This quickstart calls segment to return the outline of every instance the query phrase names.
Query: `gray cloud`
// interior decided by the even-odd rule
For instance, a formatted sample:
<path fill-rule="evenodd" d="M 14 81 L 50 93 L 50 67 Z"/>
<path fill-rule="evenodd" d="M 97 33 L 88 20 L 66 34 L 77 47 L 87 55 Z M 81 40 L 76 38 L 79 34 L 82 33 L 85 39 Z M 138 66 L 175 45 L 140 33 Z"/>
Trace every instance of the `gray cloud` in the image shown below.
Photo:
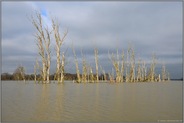
<path fill-rule="evenodd" d="M 69 32 L 62 49 L 64 52 L 68 47 L 67 58 L 69 63 L 73 64 L 73 54 L 71 48 L 73 42 L 79 61 L 81 61 L 81 50 L 82 48 L 86 58 L 90 64 L 94 65 L 94 47 L 99 48 L 99 56 L 100 62 L 107 71 L 112 69 L 110 64 L 109 66 L 108 51 L 115 52 L 118 47 L 120 54 L 122 49 L 126 50 L 129 43 L 133 44 L 137 58 L 140 57 L 148 62 L 153 52 L 156 54 L 160 63 L 164 61 L 173 66 L 168 68 L 172 71 L 176 65 L 175 71 L 180 78 L 182 69 L 181 67 L 182 61 L 182 3 L 178 2 L 122 2 L 118 1 L 114 2 L 102 2 L 98 1 L 84 2 L 68 2 L 64 1 L 60 2 L 2 2 L 2 44 L 3 72 L 11 72 L 21 60 L 27 68 L 28 73 L 34 72 L 31 66 L 33 64 L 37 54 L 37 50 L 34 39 L 34 28 L 28 18 L 35 10 L 41 10 L 47 12 L 48 17 L 56 17 L 61 26 L 61 35 L 67 28 Z M 71 72 L 75 71 L 75 65 L 69 65 L 69 68 L 67 65 L 67 71 Z M 52 55 L 54 56 L 54 42 L 52 42 Z M 54 72 L 55 58 L 53 56 L 53 70 Z M 16 61 L 16 57 L 20 59 Z"/>

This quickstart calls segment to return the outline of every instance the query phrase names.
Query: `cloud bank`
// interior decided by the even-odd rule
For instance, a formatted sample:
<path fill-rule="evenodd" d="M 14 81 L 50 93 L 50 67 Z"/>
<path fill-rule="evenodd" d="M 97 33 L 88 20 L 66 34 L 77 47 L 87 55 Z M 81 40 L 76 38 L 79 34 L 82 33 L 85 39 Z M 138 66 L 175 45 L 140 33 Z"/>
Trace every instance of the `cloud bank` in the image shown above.
<path fill-rule="evenodd" d="M 67 72 L 75 73 L 75 67 L 73 62 L 72 43 L 74 46 L 80 62 L 81 58 L 81 48 L 88 62 L 93 65 L 94 63 L 94 48 L 97 47 L 99 51 L 99 59 L 102 66 L 106 71 L 111 70 L 112 67 L 108 58 L 108 52 L 116 52 L 117 47 L 120 52 L 127 49 L 129 43 L 133 44 L 137 58 L 140 57 L 144 60 L 149 62 L 152 52 L 156 54 L 158 59 L 158 63 L 162 63 L 165 62 L 168 68 L 172 78 L 182 78 L 182 2 L 123 2 L 119 1 L 113 2 L 114 1 L 104 2 L 97 1 L 85 2 L 67 2 L 65 1 L 59 2 L 7 2 L 3 1 L 2 4 L 2 72 L 7 72 L 12 73 L 19 64 L 25 65 L 27 73 L 33 73 L 33 65 L 36 57 L 38 57 L 37 49 L 34 36 L 35 30 L 29 18 L 34 12 L 36 10 L 41 12 L 46 24 L 51 24 L 50 17 L 56 18 L 60 24 L 61 35 L 67 28 L 69 32 L 64 44 L 62 47 L 62 51 L 67 50 L 67 60 L 70 65 L 66 66 Z M 51 43 L 52 47 L 52 53 L 53 57 L 52 62 L 52 72 L 55 72 L 55 60 L 54 41 Z"/>

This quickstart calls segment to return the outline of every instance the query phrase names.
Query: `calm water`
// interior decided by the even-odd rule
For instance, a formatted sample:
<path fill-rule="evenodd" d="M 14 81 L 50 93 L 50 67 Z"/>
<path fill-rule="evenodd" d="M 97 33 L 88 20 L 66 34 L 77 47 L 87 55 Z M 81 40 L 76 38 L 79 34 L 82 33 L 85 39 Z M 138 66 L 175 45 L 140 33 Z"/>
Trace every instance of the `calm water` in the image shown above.
<path fill-rule="evenodd" d="M 171 120 L 175 121 L 182 120 L 182 82 L 159 82 L 139 83 L 116 83 L 112 84 L 108 83 L 95 83 L 79 84 L 70 82 L 66 82 L 63 84 L 58 84 L 54 83 L 48 84 L 34 84 L 34 82 L 29 82 L 3 81 L 2 84 L 2 121 L 11 121 L 24 122 L 28 121 L 35 122 L 59 122 L 57 121 L 64 122 L 68 121 L 71 122 L 118 122 L 129 122 L 127 121 L 136 122 L 156 122 L 160 120 Z"/>

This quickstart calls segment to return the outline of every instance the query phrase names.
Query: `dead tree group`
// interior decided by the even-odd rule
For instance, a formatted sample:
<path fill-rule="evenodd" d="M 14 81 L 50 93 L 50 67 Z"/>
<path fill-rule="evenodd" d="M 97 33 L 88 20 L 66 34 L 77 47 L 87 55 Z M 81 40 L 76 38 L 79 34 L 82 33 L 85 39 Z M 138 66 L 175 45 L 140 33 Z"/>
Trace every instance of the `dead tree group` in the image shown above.
<path fill-rule="evenodd" d="M 58 22 L 51 18 L 52 22 L 51 28 L 47 26 L 44 22 L 41 14 L 36 12 L 36 16 L 32 17 L 32 23 L 36 30 L 35 39 L 36 37 L 36 42 L 38 49 L 39 55 L 41 59 L 41 66 L 39 63 L 37 58 L 34 67 L 34 72 L 35 82 L 39 81 L 43 83 L 50 83 L 49 74 L 50 76 L 51 56 L 51 40 L 55 40 L 55 54 L 57 59 L 56 62 L 56 66 L 55 79 L 59 83 L 63 83 L 64 81 L 65 63 L 65 54 L 63 51 L 61 55 L 61 47 L 66 37 L 68 32 L 66 30 L 61 38 L 60 33 L 59 26 Z M 129 46 L 128 50 L 126 52 L 122 51 L 121 55 L 119 55 L 118 49 L 116 55 L 112 53 L 112 54 L 107 53 L 109 54 L 108 55 L 113 67 L 111 72 L 106 73 L 104 69 L 100 66 L 101 73 L 103 74 L 103 80 L 107 81 L 108 80 L 111 82 L 132 82 L 153 81 L 161 81 L 169 80 L 169 74 L 166 70 L 165 65 L 162 66 L 162 78 L 160 74 L 157 75 L 155 71 L 156 63 L 156 57 L 154 54 L 152 57 L 152 61 L 148 70 L 145 62 L 140 59 L 136 63 L 135 56 L 135 52 L 132 46 Z M 86 82 L 99 82 L 99 67 L 98 50 L 96 47 L 94 50 L 94 54 L 95 68 L 96 72 L 94 75 L 93 71 L 92 66 L 88 64 L 84 56 L 82 51 L 81 50 L 82 58 L 82 72 L 80 75 L 79 65 L 77 57 L 73 46 L 73 51 L 75 62 L 77 79 L 76 81 L 77 83 Z M 38 70 L 41 76 L 37 77 L 37 74 Z M 115 71 L 115 76 L 114 73 L 114 69 Z"/>
<path fill-rule="evenodd" d="M 50 45 L 52 37 L 54 37 L 55 43 L 55 49 L 57 58 L 56 71 L 56 76 L 58 83 L 60 83 L 64 81 L 64 71 L 65 59 L 65 55 L 66 54 L 62 53 L 62 58 L 60 58 L 60 50 L 63 43 L 67 34 L 67 30 L 64 34 L 62 38 L 61 36 L 60 38 L 59 25 L 53 18 L 52 21 L 52 25 L 51 29 L 46 25 L 44 25 L 43 19 L 40 13 L 36 13 L 36 15 L 34 18 L 32 15 L 32 23 L 36 30 L 37 31 L 35 35 L 36 39 L 37 46 L 39 51 L 39 55 L 40 55 L 42 63 L 40 67 L 37 59 L 34 67 L 35 81 L 39 80 L 43 83 L 49 83 L 50 81 L 49 77 L 50 73 L 51 57 L 51 50 Z M 37 69 L 39 70 L 41 77 L 42 78 L 36 78 L 37 70 Z"/>

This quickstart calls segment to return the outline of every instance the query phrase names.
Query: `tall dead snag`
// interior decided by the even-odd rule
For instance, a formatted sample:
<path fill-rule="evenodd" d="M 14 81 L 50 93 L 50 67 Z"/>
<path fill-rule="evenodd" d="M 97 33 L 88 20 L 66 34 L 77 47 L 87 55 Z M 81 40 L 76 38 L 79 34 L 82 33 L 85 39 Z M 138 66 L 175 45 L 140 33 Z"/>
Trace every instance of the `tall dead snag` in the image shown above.
<path fill-rule="evenodd" d="M 99 79 L 98 74 L 99 76 L 98 71 L 98 49 L 96 47 L 94 50 L 95 55 L 95 59 L 96 69 L 96 81 L 99 82 Z"/>
<path fill-rule="evenodd" d="M 56 47 L 55 47 L 57 59 L 56 71 L 56 75 L 58 83 L 63 82 L 64 74 L 65 73 L 61 73 L 64 69 L 64 68 L 65 67 L 61 65 L 60 54 L 60 49 L 67 35 L 68 31 L 64 32 L 64 34 L 62 38 L 60 36 L 59 28 L 59 24 L 57 23 L 52 19 L 52 26 L 54 34 L 55 42 L 56 40 Z M 62 56 L 64 60 L 64 52 L 62 55 Z M 62 59 L 63 64 L 64 66 L 64 61 Z M 61 69 L 63 68 L 63 70 Z"/>
<path fill-rule="evenodd" d="M 162 67 L 162 81 L 165 81 L 166 79 L 166 71 L 165 64 L 163 64 Z"/>
<path fill-rule="evenodd" d="M 121 69 L 121 80 L 119 81 L 124 82 L 124 75 L 125 63 L 124 55 L 124 51 L 122 51 L 122 56 Z"/>
<path fill-rule="evenodd" d="M 78 62 L 77 57 L 73 46 L 72 50 L 73 48 L 73 52 L 75 59 L 76 70 L 77 78 L 76 82 L 80 83 L 81 82 L 80 73 L 78 65 Z"/>
<path fill-rule="evenodd" d="M 87 66 L 86 61 L 83 55 L 82 51 L 81 50 L 82 60 L 83 71 L 82 69 L 83 72 L 82 77 L 82 82 L 87 82 Z"/>
<path fill-rule="evenodd" d="M 135 56 L 134 51 L 132 47 L 130 47 L 129 46 L 128 53 L 130 57 L 130 66 L 131 64 L 130 69 L 129 76 L 130 82 L 135 82 Z"/>
<path fill-rule="evenodd" d="M 156 57 L 154 53 L 152 56 L 152 61 L 149 72 L 148 77 L 148 81 L 150 81 L 154 82 L 155 80 L 155 71 L 156 61 Z"/>
<path fill-rule="evenodd" d="M 167 72 L 167 80 L 170 81 L 170 75 L 168 71 Z"/>
<path fill-rule="evenodd" d="M 34 79 L 35 83 L 37 80 L 37 69 L 39 69 L 39 64 L 37 58 L 34 66 Z"/>
<path fill-rule="evenodd" d="M 129 59 L 128 50 L 127 52 L 126 65 L 126 70 L 125 68 L 126 75 L 125 80 L 126 82 L 130 82 L 130 78 L 129 75 L 130 77 L 129 72 L 129 66 L 130 62 L 129 64 Z"/>
<path fill-rule="evenodd" d="M 141 72 L 142 73 L 141 76 L 141 81 L 146 81 L 146 80 L 147 72 L 146 74 L 147 70 L 145 61 L 142 61 Z"/>
<path fill-rule="evenodd" d="M 13 76 L 15 80 L 24 80 L 25 82 L 25 68 L 22 66 L 18 66 L 15 71 L 14 70 Z"/>
<path fill-rule="evenodd" d="M 109 57 L 110 59 L 116 72 L 116 82 L 120 82 L 121 80 L 121 73 L 119 67 L 119 58 L 118 49 L 117 51 L 117 58 L 115 59 L 113 52 L 110 58 L 110 55 Z"/>
<path fill-rule="evenodd" d="M 61 74 L 60 75 L 61 79 L 61 83 L 65 82 L 64 81 L 64 77 L 65 67 L 65 55 L 63 51 L 62 55 L 61 68 Z"/>
<path fill-rule="evenodd" d="M 141 70 L 141 60 L 138 60 L 137 73 L 137 82 L 140 81 L 142 81 Z"/>
<path fill-rule="evenodd" d="M 101 65 L 101 70 L 103 74 L 105 82 L 106 80 L 107 82 L 107 79 L 106 74 L 104 68 L 103 70 Z"/>
<path fill-rule="evenodd" d="M 89 66 L 90 72 L 90 82 L 94 82 L 94 80 L 93 71 L 91 66 Z"/>
<path fill-rule="evenodd" d="M 45 83 L 49 83 L 50 66 L 51 59 L 50 54 L 51 53 L 50 50 L 50 42 L 51 38 L 50 37 L 51 33 L 48 28 L 44 27 L 43 22 L 43 21 L 42 17 L 40 13 L 36 13 L 36 18 L 32 17 L 32 23 L 34 27 L 35 27 L 37 31 L 36 34 L 36 39 L 39 52 L 40 57 L 41 55 L 42 63 L 42 74 L 41 72 L 42 78 L 42 82 Z"/>

